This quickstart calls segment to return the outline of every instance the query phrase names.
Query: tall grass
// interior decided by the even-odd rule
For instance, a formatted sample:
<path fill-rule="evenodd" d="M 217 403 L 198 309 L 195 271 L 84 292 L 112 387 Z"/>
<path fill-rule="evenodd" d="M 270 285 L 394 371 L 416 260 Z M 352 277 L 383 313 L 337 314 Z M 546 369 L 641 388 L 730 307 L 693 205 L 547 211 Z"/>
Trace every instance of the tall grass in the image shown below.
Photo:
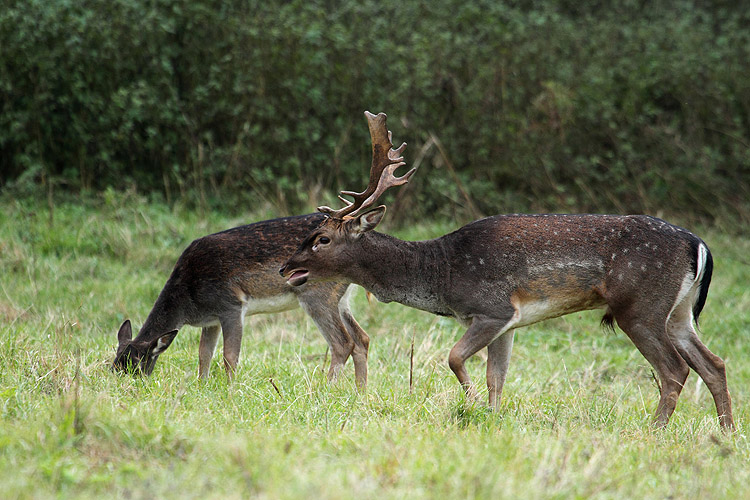
<path fill-rule="evenodd" d="M 726 361 L 739 431 L 731 436 L 721 434 L 710 394 L 692 373 L 667 430 L 655 431 L 648 426 L 658 398 L 650 367 L 624 335 L 601 331 L 596 313 L 575 314 L 519 330 L 500 412 L 467 403 L 446 363 L 447 352 L 463 332 L 456 322 L 393 304 L 369 303 L 360 289 L 354 298 L 354 314 L 371 336 L 370 383 L 366 394 L 356 392 L 351 362 L 336 385 L 326 383 L 326 346 L 311 320 L 300 311 L 247 318 L 237 379 L 228 384 L 217 358 L 209 381 L 196 380 L 198 329 L 184 327 L 149 379 L 120 376 L 109 372 L 119 324 L 127 317 L 140 327 L 181 250 L 196 236 L 270 216 L 256 213 L 242 220 L 149 204 L 132 194 L 120 199 L 111 196 L 56 206 L 52 218 L 45 203 L 0 198 L 0 480 L 3 498 L 251 498 L 425 498 L 448 497 L 539 498 L 743 498 L 750 480 L 746 388 L 750 375 L 748 332 L 750 242 L 745 238 L 729 237 L 710 227 L 698 230 L 712 249 L 717 267 L 701 324 L 703 341 Z M 433 237 L 453 228 L 446 223 L 430 223 L 391 232 L 405 238 Z M 471 377 L 482 387 L 484 363 L 479 355 L 468 362 Z M 413 340 L 413 388 L 409 388 Z"/>

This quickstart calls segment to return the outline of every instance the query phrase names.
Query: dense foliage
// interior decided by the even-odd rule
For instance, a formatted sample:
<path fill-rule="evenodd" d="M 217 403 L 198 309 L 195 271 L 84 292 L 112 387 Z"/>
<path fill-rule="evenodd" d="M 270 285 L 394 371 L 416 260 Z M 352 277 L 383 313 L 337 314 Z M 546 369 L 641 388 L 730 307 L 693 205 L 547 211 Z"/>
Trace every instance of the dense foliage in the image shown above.
<path fill-rule="evenodd" d="M 408 141 L 407 162 L 423 169 L 399 202 L 411 209 L 451 212 L 460 205 L 473 215 L 508 210 L 570 210 L 678 212 L 700 217 L 749 216 L 750 202 L 750 12 L 742 3 L 721 0 L 665 1 L 495 1 L 433 0 L 429 2 L 374 1 L 132 0 L 1 0 L 0 19 L 0 186 L 21 190 L 41 183 L 75 191 L 133 186 L 172 200 L 179 198 L 222 203 L 263 199 L 284 210 L 303 210 L 323 192 L 361 187 L 369 160 L 369 140 L 362 110 L 387 111 L 395 141 Z"/>

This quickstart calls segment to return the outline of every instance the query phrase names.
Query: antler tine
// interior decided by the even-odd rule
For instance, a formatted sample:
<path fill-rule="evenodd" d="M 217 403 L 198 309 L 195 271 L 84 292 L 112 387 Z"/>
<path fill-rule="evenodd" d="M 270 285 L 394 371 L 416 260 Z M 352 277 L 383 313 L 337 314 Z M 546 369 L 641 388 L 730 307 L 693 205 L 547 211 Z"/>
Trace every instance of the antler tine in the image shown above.
<path fill-rule="evenodd" d="M 401 177 L 395 177 L 395 171 L 405 164 L 402 153 L 407 143 L 402 143 L 398 148 L 394 149 L 392 143 L 392 133 L 387 128 L 386 121 L 387 117 L 385 113 L 373 114 L 365 110 L 365 115 L 367 119 L 372 142 L 372 160 L 369 183 L 366 189 L 360 193 L 352 191 L 342 191 L 338 197 L 347 204 L 344 208 L 336 210 L 326 206 L 317 207 L 319 211 L 326 213 L 333 217 L 340 218 L 346 216 L 353 217 L 361 211 L 372 206 L 383 193 L 389 188 L 407 183 L 416 169 L 411 170 Z M 354 199 L 352 203 L 341 196 L 350 196 Z"/>

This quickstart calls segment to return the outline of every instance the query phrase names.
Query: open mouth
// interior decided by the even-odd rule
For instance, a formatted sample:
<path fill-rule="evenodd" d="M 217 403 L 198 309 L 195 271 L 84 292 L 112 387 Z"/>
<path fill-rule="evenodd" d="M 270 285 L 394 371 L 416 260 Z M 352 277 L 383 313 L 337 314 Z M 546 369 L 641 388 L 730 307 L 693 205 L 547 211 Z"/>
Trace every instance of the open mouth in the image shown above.
<path fill-rule="evenodd" d="M 297 269 L 292 272 L 287 280 L 288 283 L 293 286 L 299 286 L 303 284 L 307 281 L 309 272 L 304 269 Z"/>

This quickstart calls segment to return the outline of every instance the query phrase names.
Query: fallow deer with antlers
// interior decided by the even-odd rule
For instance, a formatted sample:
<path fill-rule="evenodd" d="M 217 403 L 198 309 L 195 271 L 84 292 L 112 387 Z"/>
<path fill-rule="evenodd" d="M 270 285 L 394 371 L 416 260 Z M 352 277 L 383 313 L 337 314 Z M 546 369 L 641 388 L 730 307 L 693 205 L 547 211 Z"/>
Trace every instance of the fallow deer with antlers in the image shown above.
<path fill-rule="evenodd" d="M 384 114 L 366 114 L 373 143 L 373 158 L 368 188 L 361 193 L 341 192 L 355 199 L 342 209 L 319 208 L 328 218 L 308 236 L 279 272 L 294 286 L 330 280 L 358 283 L 384 303 L 394 301 L 436 314 L 454 317 L 469 328 L 449 353 L 449 365 L 469 397 L 476 397 L 464 361 L 484 347 L 488 347 L 486 374 L 490 408 L 498 407 L 509 363 L 516 328 L 577 311 L 605 308 L 603 323 L 613 327 L 615 321 L 654 368 L 660 380 L 660 397 L 654 419 L 655 426 L 666 426 L 691 368 L 699 374 L 713 395 L 722 429 L 734 429 L 724 362 L 700 341 L 693 325 L 704 306 L 714 264 L 707 245 L 694 234 L 657 218 L 643 215 L 499 215 L 478 220 L 440 238 L 426 241 L 404 241 L 373 231 L 384 215 L 385 205 L 370 210 L 384 190 L 407 182 L 414 170 L 399 178 L 393 173 L 404 164 L 401 154 L 406 144 L 393 149 Z"/>

